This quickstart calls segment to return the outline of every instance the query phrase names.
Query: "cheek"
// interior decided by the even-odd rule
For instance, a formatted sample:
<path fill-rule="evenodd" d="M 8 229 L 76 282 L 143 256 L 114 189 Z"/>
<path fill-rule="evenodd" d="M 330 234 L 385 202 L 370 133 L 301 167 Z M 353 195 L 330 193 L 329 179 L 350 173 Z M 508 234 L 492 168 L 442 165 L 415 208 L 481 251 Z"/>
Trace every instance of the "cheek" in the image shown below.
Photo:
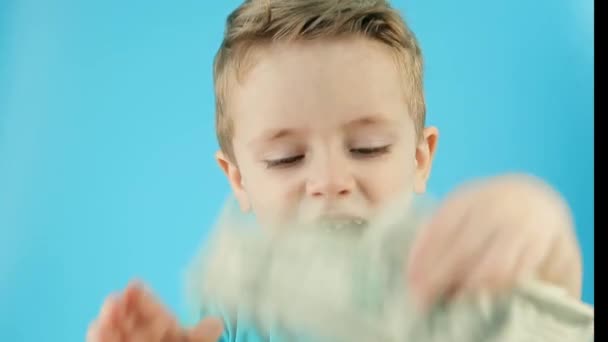
<path fill-rule="evenodd" d="M 297 207 L 297 201 L 300 191 L 300 186 L 288 177 L 282 177 L 278 175 L 259 174 L 246 190 L 249 195 L 255 215 L 263 222 L 269 223 L 289 217 Z"/>
<path fill-rule="evenodd" d="M 413 192 L 415 169 L 414 158 L 412 157 L 410 162 L 404 158 L 393 158 L 385 161 L 374 166 L 372 164 L 368 169 L 361 172 L 361 178 L 365 180 L 362 185 L 363 189 L 377 205 L 381 205 L 396 198 L 404 195 Z"/>

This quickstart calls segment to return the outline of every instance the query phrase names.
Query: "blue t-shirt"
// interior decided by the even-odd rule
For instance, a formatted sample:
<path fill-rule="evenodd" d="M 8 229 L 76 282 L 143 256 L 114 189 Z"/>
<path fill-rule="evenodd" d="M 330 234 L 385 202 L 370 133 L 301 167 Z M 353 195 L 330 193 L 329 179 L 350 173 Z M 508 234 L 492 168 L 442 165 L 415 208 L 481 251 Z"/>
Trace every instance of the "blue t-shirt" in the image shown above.
<path fill-rule="evenodd" d="M 201 319 L 207 317 L 214 317 L 220 319 L 224 325 L 224 331 L 219 342 L 320 342 L 321 340 L 310 337 L 306 337 L 304 332 L 297 333 L 288 332 L 278 327 L 274 327 L 267 331 L 262 331 L 256 327 L 255 321 L 242 312 L 239 312 L 236 318 L 230 316 L 223 310 L 217 306 L 210 306 L 201 311 Z"/>

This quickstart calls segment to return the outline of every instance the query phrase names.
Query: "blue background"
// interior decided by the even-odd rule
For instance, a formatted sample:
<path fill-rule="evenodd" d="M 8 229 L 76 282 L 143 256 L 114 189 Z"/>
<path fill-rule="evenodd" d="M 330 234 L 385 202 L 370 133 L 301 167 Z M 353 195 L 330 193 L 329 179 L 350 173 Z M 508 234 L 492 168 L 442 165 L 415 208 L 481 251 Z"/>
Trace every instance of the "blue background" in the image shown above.
<path fill-rule="evenodd" d="M 83 341 L 88 322 L 94 317 L 105 295 L 124 286 L 133 276 L 147 281 L 173 311 L 183 314 L 182 271 L 198 247 L 230 188 L 212 159 L 217 146 L 214 137 L 211 62 L 222 36 L 224 18 L 239 1 L 188 1 L 151 3 L 147 1 L 22 1 L 0 0 L 0 341 Z M 426 59 L 426 82 L 429 122 L 441 129 L 440 145 L 430 185 L 431 192 L 441 196 L 466 179 L 509 171 L 529 171 L 546 179 L 565 195 L 574 210 L 579 238 L 584 250 L 584 301 L 594 303 L 594 289 L 593 56 L 593 4 L 591 0 L 490 0 L 442 1 L 395 1 L 420 39 Z"/>

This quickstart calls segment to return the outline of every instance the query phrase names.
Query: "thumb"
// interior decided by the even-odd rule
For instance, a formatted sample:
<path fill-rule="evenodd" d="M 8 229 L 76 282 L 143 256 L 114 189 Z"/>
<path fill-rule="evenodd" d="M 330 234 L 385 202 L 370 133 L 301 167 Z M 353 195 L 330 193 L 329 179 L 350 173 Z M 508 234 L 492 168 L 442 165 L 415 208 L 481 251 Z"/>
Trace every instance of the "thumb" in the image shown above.
<path fill-rule="evenodd" d="M 192 342 L 217 342 L 221 336 L 223 332 L 223 325 L 221 321 L 216 318 L 210 317 L 204 319 L 200 322 L 193 328 L 186 332 L 186 337 L 185 341 Z"/>

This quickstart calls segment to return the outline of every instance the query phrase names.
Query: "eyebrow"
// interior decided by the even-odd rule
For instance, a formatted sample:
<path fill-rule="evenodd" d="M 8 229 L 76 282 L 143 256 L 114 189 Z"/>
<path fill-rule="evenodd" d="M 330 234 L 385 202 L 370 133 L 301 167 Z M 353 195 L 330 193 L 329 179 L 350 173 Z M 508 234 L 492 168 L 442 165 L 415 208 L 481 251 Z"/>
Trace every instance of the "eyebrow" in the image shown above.
<path fill-rule="evenodd" d="M 348 122 L 343 126 L 346 128 L 352 128 L 370 126 L 383 125 L 387 125 L 391 126 L 395 124 L 394 120 L 387 119 L 384 115 L 380 114 L 373 115 L 368 115 L 357 118 Z"/>
<path fill-rule="evenodd" d="M 280 140 L 286 137 L 302 134 L 297 130 L 293 128 L 271 128 L 264 131 L 259 135 L 250 140 L 248 144 L 252 146 L 260 147 L 272 142 Z"/>
<path fill-rule="evenodd" d="M 266 141 L 271 141 L 278 140 L 285 137 L 296 134 L 296 130 L 289 128 L 280 128 L 278 129 L 274 128 L 272 129 L 268 129 L 251 141 L 251 143 Z"/>
<path fill-rule="evenodd" d="M 373 115 L 367 115 L 359 117 L 349 121 L 342 126 L 343 128 L 348 129 L 373 126 L 392 126 L 396 125 L 395 120 L 387 119 L 385 115 L 378 114 Z M 250 145 L 254 145 L 276 141 L 286 137 L 302 134 L 300 130 L 293 128 L 271 128 L 256 137 L 249 142 Z"/>

